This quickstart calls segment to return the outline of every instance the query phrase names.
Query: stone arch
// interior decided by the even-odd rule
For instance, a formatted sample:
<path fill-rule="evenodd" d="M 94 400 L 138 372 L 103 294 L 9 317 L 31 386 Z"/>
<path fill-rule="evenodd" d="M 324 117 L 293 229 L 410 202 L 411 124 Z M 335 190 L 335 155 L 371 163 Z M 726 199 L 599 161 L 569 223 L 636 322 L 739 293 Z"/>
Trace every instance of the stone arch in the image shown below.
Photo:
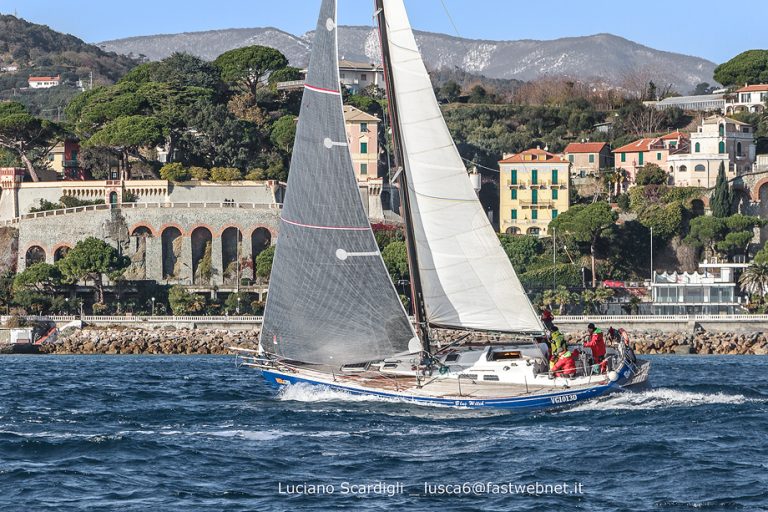
<path fill-rule="evenodd" d="M 698 164 L 694 167 L 694 171 L 697 172 L 704 172 L 706 171 L 706 167 L 702 164 Z"/>
<path fill-rule="evenodd" d="M 163 279 L 169 279 L 174 278 L 180 275 L 182 234 L 180 229 L 175 226 L 167 226 L 162 231 L 161 238 L 162 260 L 162 273 Z"/>
<path fill-rule="evenodd" d="M 527 229 L 527 234 L 532 235 L 538 235 L 542 232 L 541 231 L 539 227 L 531 227 Z"/>
<path fill-rule="evenodd" d="M 703 199 L 693 199 L 691 202 L 691 211 L 694 216 L 700 216 L 705 214 L 705 205 Z"/>
<path fill-rule="evenodd" d="M 119 200 L 119 198 L 117 192 L 113 191 L 109 193 L 109 203 L 110 205 L 114 205 L 118 204 Z"/>
<path fill-rule="evenodd" d="M 520 228 L 515 226 L 511 226 L 506 229 L 506 234 L 513 235 L 519 235 L 520 233 Z"/>
<path fill-rule="evenodd" d="M 221 234 L 222 267 L 224 284 L 237 284 L 241 274 L 241 270 L 238 263 L 242 254 L 242 239 L 243 241 L 242 231 L 237 227 L 231 226 L 224 229 Z"/>
<path fill-rule="evenodd" d="M 131 261 L 131 267 L 127 270 L 126 275 L 133 279 L 142 280 L 147 278 L 147 239 L 155 237 L 150 227 L 143 225 L 136 225 L 130 231 L 130 249 L 132 253 L 130 257 Z"/>
<path fill-rule="evenodd" d="M 62 244 L 54 249 L 53 257 L 54 263 L 64 258 L 71 249 L 70 245 Z"/>
<path fill-rule="evenodd" d="M 684 173 L 682 172 L 687 172 L 687 166 L 685 165 L 681 165 L 679 169 L 679 172 Z"/>
<path fill-rule="evenodd" d="M 190 237 L 191 241 L 192 263 L 192 279 L 194 284 L 209 284 L 212 276 L 213 265 L 212 262 L 212 248 L 213 238 L 211 230 L 208 227 L 200 226 L 192 230 Z"/>
<path fill-rule="evenodd" d="M 256 258 L 260 253 L 271 245 L 272 233 L 265 227 L 256 227 L 251 234 L 252 261 L 255 270 L 256 267 L 255 262 Z"/>
<path fill-rule="evenodd" d="M 37 245 L 32 245 L 26 250 L 25 257 L 25 268 L 26 268 L 37 263 L 41 263 L 46 261 L 46 255 L 45 251 L 41 246 Z"/>

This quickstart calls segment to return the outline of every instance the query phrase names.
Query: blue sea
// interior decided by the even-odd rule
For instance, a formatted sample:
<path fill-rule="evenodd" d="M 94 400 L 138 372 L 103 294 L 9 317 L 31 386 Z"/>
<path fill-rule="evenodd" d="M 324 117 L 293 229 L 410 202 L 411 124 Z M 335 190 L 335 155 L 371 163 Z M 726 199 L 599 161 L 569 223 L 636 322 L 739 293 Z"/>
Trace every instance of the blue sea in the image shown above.
<path fill-rule="evenodd" d="M 746 356 L 652 357 L 652 388 L 638 393 L 621 393 L 561 411 L 529 413 L 458 410 L 363 399 L 332 392 L 297 387 L 278 394 L 266 386 L 255 371 L 235 367 L 233 357 L 193 356 L 0 356 L 0 511 L 269 511 L 273 510 L 606 511 L 768 510 L 768 358 Z"/>

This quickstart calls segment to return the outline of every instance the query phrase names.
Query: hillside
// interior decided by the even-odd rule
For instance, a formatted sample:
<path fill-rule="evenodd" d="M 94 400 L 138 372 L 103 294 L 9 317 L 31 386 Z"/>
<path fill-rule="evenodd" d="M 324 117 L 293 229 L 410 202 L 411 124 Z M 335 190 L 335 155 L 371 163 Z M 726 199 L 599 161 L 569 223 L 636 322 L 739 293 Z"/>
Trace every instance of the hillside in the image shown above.
<path fill-rule="evenodd" d="M 456 68 L 493 78 L 529 80 L 548 75 L 564 75 L 575 79 L 619 85 L 640 73 L 660 84 L 672 84 L 676 90 L 686 93 L 702 82 L 713 82 L 714 63 L 701 58 L 656 50 L 610 34 L 601 34 L 544 41 L 533 40 L 495 41 L 464 39 L 441 34 L 416 31 L 416 36 L 428 67 L 432 69 Z M 145 56 L 151 60 L 159 60 L 176 51 L 185 51 L 210 60 L 229 49 L 255 44 L 271 46 L 283 52 L 296 67 L 307 65 L 312 32 L 297 36 L 272 28 L 250 28 L 136 37 L 103 42 L 98 45 L 106 50 L 128 55 Z M 351 60 L 376 61 L 379 55 L 378 36 L 372 27 L 358 26 L 342 26 L 340 30 L 339 55 Z"/>
<path fill-rule="evenodd" d="M 0 99 L 12 98 L 29 105 L 33 111 L 38 112 L 65 104 L 77 91 L 75 85 L 78 80 L 89 81 L 92 72 L 94 84 L 106 84 L 113 83 L 129 70 L 137 64 L 136 60 L 124 55 L 107 52 L 94 45 L 88 44 L 74 36 L 57 32 L 44 25 L 35 24 L 11 15 L 0 15 L 0 67 L 17 67 L 18 71 L 0 72 Z M 30 75 L 62 75 L 62 86 L 50 89 L 26 92 L 18 90 L 27 87 L 27 80 Z"/>

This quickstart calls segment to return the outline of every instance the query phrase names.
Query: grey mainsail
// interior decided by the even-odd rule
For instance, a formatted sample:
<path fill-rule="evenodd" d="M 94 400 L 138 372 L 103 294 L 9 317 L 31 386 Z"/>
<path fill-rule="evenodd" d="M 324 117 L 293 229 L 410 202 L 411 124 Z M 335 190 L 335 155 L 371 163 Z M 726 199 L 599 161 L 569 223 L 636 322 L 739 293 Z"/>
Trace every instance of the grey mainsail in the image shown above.
<path fill-rule="evenodd" d="M 344 123 L 338 71 L 336 16 L 336 0 L 323 0 L 317 25 L 301 107 L 283 210 L 260 341 L 263 350 L 287 359 L 335 366 L 384 358 L 407 349 L 414 332 L 384 265 L 364 210 L 353 170 Z"/>

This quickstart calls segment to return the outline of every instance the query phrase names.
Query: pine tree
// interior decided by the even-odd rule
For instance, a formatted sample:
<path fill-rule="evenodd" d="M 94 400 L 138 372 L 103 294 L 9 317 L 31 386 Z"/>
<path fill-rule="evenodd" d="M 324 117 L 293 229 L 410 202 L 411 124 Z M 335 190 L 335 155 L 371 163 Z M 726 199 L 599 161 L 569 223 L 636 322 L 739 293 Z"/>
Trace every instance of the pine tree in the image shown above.
<path fill-rule="evenodd" d="M 732 193 L 725 175 L 725 167 L 723 162 L 721 161 L 715 187 L 710 199 L 710 205 L 713 217 L 723 218 L 727 217 L 731 214 Z"/>

